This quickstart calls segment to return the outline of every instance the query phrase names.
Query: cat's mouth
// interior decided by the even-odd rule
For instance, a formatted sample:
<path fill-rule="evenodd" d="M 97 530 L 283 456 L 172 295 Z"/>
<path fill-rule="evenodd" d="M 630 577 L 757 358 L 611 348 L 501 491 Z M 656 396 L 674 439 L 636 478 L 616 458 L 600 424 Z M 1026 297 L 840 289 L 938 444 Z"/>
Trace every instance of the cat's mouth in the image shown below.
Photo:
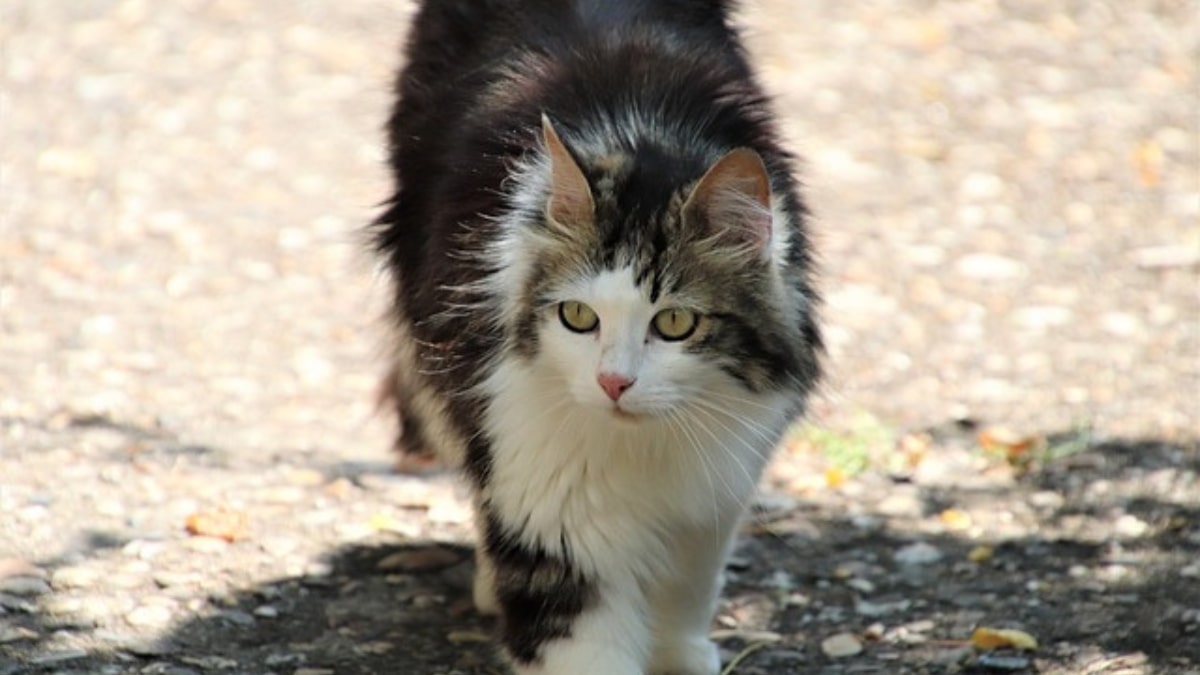
<path fill-rule="evenodd" d="M 615 404 L 610 410 L 615 418 L 627 423 L 636 423 L 640 421 L 643 416 L 639 414 L 631 412 L 622 408 Z"/>

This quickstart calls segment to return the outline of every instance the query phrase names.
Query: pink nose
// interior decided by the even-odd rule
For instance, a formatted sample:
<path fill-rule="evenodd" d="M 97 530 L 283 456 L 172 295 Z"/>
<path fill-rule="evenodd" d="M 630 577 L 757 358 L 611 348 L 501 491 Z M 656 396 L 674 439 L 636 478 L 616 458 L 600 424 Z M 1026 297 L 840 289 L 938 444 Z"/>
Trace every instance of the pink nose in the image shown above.
<path fill-rule="evenodd" d="M 611 400 L 616 401 L 620 398 L 620 396 L 634 384 L 636 380 L 620 375 L 607 373 L 603 373 L 598 375 L 597 379 L 600 386 Z"/>

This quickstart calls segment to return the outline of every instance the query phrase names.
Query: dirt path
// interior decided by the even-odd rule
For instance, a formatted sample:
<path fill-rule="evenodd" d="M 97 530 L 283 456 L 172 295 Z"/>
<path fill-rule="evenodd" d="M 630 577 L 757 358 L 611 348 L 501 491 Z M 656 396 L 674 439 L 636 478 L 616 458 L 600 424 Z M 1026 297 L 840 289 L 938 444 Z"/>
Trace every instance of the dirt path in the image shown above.
<path fill-rule="evenodd" d="M 732 673 L 1200 673 L 1200 13 L 1194 2 L 747 2 L 746 24 L 805 171 L 825 270 L 832 375 L 812 419 L 782 451 L 730 572 L 730 592 L 715 628 Z M 380 289 L 356 236 L 386 193 L 380 128 L 408 10 L 404 2 L 240 0 L 0 0 L 0 673 L 482 674 L 499 672 L 486 639 L 491 626 L 469 611 L 469 516 L 451 477 L 402 477 L 389 472 L 388 421 L 371 415 Z M 973 650 L 967 642 L 976 626 L 1024 629 L 1041 643 L 1035 652 Z M 189 534 L 187 524 L 232 540 Z"/>

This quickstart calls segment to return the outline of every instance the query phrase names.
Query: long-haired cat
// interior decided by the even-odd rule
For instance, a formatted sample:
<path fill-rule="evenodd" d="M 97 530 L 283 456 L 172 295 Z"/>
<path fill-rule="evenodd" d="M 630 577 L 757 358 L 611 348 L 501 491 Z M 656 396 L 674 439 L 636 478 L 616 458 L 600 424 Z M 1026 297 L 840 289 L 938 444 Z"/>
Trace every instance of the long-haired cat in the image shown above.
<path fill-rule="evenodd" d="M 473 488 L 479 533 L 475 602 L 481 611 L 499 613 L 501 644 L 515 671 L 523 675 L 714 675 L 721 664 L 708 634 L 731 541 L 770 451 L 817 381 L 820 346 L 803 206 L 761 92 L 730 22 L 727 0 L 424 0 L 410 35 L 389 131 L 396 192 L 374 233 L 394 286 L 394 361 L 388 384 L 402 417 L 402 451 L 441 458 L 462 468 Z"/>

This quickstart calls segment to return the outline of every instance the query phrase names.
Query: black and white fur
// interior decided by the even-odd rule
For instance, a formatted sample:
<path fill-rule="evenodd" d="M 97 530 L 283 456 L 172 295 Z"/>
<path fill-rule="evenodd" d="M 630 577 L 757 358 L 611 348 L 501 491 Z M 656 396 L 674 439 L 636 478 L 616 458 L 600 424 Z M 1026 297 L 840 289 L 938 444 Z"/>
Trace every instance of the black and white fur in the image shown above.
<path fill-rule="evenodd" d="M 475 600 L 480 610 L 500 614 L 502 648 L 520 675 L 715 675 L 720 659 L 707 636 L 733 535 L 770 451 L 817 381 L 820 346 L 804 214 L 789 165 L 722 0 L 425 0 L 411 32 L 389 129 L 396 193 L 375 227 L 375 240 L 394 283 L 394 363 L 387 383 L 402 418 L 401 448 L 407 453 L 436 456 L 462 468 L 474 489 L 480 535 Z M 581 333 L 562 316 L 564 303 L 581 303 L 594 312 L 596 324 Z M 669 338 L 657 321 L 674 310 L 691 329 Z"/>

